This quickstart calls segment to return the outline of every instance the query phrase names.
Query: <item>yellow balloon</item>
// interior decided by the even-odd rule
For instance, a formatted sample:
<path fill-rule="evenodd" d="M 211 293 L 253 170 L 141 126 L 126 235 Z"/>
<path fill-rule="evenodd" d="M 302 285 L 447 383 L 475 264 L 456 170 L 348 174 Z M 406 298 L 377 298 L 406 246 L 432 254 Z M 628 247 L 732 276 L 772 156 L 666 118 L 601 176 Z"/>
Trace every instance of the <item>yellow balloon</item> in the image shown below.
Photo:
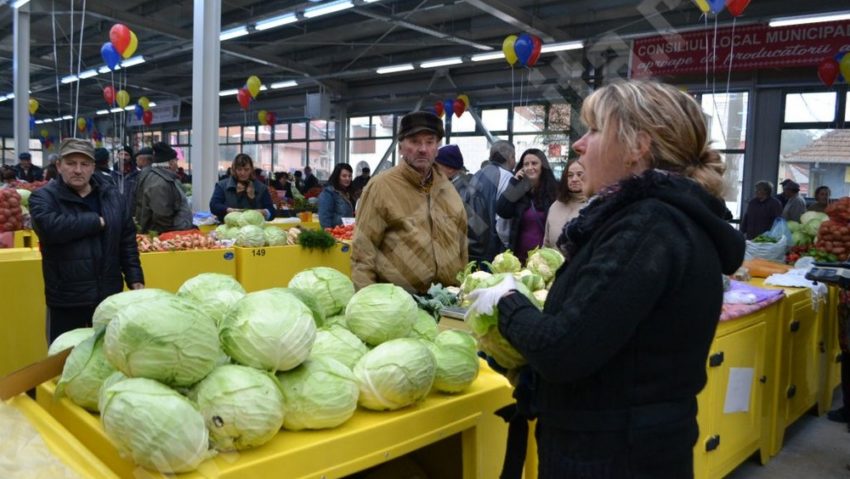
<path fill-rule="evenodd" d="M 131 57 L 136 51 L 138 46 L 138 41 L 137 37 L 135 33 L 131 31 L 130 34 L 130 41 L 124 52 L 121 55 L 123 59 L 127 59 Z"/>
<path fill-rule="evenodd" d="M 465 108 L 468 109 L 470 105 L 469 98 L 466 94 L 460 94 L 462 95 L 458 95 L 457 99 L 461 101 L 465 104 Z"/>
<path fill-rule="evenodd" d="M 46 129 L 41 129 L 40 132 L 42 138 L 47 138 L 49 135 L 49 131 Z"/>
<path fill-rule="evenodd" d="M 707 13 L 710 11 L 710 7 L 707 1 L 708 0 L 694 0 L 694 2 L 703 13 Z"/>
<path fill-rule="evenodd" d="M 258 113 L 258 119 L 261 125 L 265 125 L 267 120 L 267 111 L 265 110 L 260 110 Z"/>
<path fill-rule="evenodd" d="M 77 126 L 80 131 L 84 131 L 86 129 L 87 123 L 85 119 L 85 118 L 81 118 L 83 117 L 77 119 Z"/>
<path fill-rule="evenodd" d="M 839 62 L 839 67 L 840 71 L 846 82 L 850 82 L 850 53 L 845 53 Z"/>
<path fill-rule="evenodd" d="M 252 75 L 247 80 L 246 85 L 251 96 L 251 97 L 255 99 L 259 93 L 261 85 L 260 79 L 256 76 Z"/>
<path fill-rule="evenodd" d="M 35 114 L 39 107 L 39 103 L 36 99 L 30 98 L 28 104 L 28 109 L 30 114 Z"/>
<path fill-rule="evenodd" d="M 513 66 L 517 61 L 518 59 L 514 49 L 515 43 L 518 37 L 515 35 L 508 35 L 504 40 L 502 46 L 502 50 L 504 54 L 505 59 L 509 65 Z"/>
<path fill-rule="evenodd" d="M 126 107 L 130 101 L 130 97 L 129 93 L 125 90 L 119 90 L 116 94 L 116 100 L 119 106 L 122 108 Z"/>
<path fill-rule="evenodd" d="M 143 96 L 139 98 L 138 103 L 143 109 L 144 111 L 148 111 L 149 109 L 150 101 L 147 97 Z"/>

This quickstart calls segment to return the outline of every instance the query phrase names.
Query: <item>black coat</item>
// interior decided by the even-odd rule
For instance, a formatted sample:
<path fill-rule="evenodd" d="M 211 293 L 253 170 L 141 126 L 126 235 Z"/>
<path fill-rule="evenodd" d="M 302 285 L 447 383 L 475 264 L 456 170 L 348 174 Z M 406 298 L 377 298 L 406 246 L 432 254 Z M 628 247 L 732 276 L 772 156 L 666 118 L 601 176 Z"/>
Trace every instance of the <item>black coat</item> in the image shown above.
<path fill-rule="evenodd" d="M 94 174 L 91 180 L 93 192 L 100 200 L 101 215 L 105 222 L 105 227 L 101 228 L 98 214 L 90 209 L 83 199 L 58 177 L 31 195 L 30 204 L 33 226 L 41 244 L 46 303 L 50 307 L 94 306 L 108 296 L 123 291 L 122 273 L 127 285 L 144 282 L 135 235 L 135 227 L 119 193 L 108 178 Z"/>
<path fill-rule="evenodd" d="M 496 213 L 504 219 L 510 220 L 510 237 L 508 245 L 513 252 L 517 252 L 519 247 L 520 229 L 523 216 L 532 205 L 532 194 L 529 183 L 520 181 L 516 177 L 512 177 L 504 192 L 499 197 L 496 206 Z M 554 200 L 546 200 L 545 204 L 541 205 L 540 210 L 548 214 L 549 208 Z M 545 217 L 540 226 L 545 235 Z"/>
<path fill-rule="evenodd" d="M 502 249 L 496 230 L 496 205 L 498 198 L 498 187 L 502 168 L 494 163 L 481 169 L 472 176 L 468 183 L 467 187 L 461 195 L 467 211 L 468 221 L 468 252 L 470 261 L 485 261 L 492 262 L 494 258 Z"/>
<path fill-rule="evenodd" d="M 695 398 L 706 382 L 706 359 L 721 311 L 723 289 L 721 274 L 732 274 L 742 263 L 745 245 L 742 235 L 723 220 L 724 204 L 688 179 L 651 170 L 641 176 L 622 182 L 618 191 L 596 197 L 568 227 L 568 262 L 559 270 L 542 313 L 520 295 L 510 295 L 500 301 L 500 332 L 528 359 L 528 393 L 532 399 L 523 405 L 537 418 L 540 478 L 583 477 L 679 478 L 692 476 L 692 449 L 698 436 Z"/>

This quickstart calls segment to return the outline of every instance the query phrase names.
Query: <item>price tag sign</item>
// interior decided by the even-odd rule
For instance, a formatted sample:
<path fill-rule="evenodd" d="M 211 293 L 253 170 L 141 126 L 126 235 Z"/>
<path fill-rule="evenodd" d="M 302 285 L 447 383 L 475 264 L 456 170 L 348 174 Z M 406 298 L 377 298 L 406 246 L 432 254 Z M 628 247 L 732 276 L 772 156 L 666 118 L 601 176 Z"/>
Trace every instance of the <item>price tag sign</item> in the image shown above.
<path fill-rule="evenodd" d="M 252 249 L 252 256 L 259 256 L 261 257 L 266 255 L 266 249 L 264 248 L 260 248 L 256 249 Z"/>
<path fill-rule="evenodd" d="M 347 226 L 355 224 L 355 218 L 353 217 L 341 217 L 343 226 Z"/>

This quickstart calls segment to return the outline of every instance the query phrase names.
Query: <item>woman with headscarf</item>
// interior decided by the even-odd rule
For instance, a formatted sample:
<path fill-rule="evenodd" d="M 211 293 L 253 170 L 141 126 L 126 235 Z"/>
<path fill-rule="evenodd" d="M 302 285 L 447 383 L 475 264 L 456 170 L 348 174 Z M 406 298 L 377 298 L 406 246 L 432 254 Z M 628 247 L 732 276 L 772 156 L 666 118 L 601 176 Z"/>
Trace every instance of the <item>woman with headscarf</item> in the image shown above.
<path fill-rule="evenodd" d="M 256 210 L 263 214 L 266 220 L 273 219 L 275 210 L 267 186 L 254 178 L 254 167 L 252 159 L 249 155 L 241 153 L 236 155 L 230 169 L 231 175 L 217 183 L 210 201 L 210 211 L 217 216 L 219 220 L 223 221 L 226 214 L 232 212 L 250 210 Z"/>

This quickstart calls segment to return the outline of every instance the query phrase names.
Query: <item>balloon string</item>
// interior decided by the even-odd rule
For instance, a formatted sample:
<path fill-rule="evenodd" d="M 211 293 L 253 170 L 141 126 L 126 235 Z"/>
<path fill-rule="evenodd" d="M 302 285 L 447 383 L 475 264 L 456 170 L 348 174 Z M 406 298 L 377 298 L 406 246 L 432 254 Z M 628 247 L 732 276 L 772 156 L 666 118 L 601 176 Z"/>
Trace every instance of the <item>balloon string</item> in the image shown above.
<path fill-rule="evenodd" d="M 727 68 L 727 73 L 725 97 L 726 99 L 727 113 L 731 102 L 729 93 L 730 89 L 731 76 L 734 59 L 734 46 L 735 30 L 737 17 L 733 17 L 733 20 L 731 32 L 730 51 L 729 60 Z M 723 125 L 722 117 L 719 117 L 721 128 L 721 132 L 725 147 L 728 147 L 727 142 L 727 133 Z"/>
<path fill-rule="evenodd" d="M 62 118 L 62 112 L 60 90 L 60 79 L 58 59 L 57 49 L 56 34 L 55 0 L 52 0 L 51 5 L 51 21 L 53 45 L 53 51 L 55 74 L 55 84 L 57 100 L 57 117 Z M 61 139 L 61 128 L 60 126 L 60 141 Z"/>
<path fill-rule="evenodd" d="M 84 34 L 85 22 L 86 0 L 82 0 L 81 19 L 80 25 L 81 27 L 78 53 L 77 74 L 78 80 L 75 82 L 77 87 L 76 90 L 76 97 L 74 103 L 74 118 L 78 118 L 79 106 L 80 85 L 82 82 L 79 78 L 82 60 L 81 61 Z"/>
<path fill-rule="evenodd" d="M 512 64 L 511 66 L 511 112 L 513 112 L 514 108 L 515 87 L 514 72 L 514 68 Z"/>
<path fill-rule="evenodd" d="M 69 75 L 73 74 L 74 68 L 73 69 L 74 47 L 74 8 L 75 4 L 74 0 L 71 0 L 70 15 L 69 42 Z M 69 105 L 73 105 L 74 96 L 74 86 L 73 82 L 69 82 Z M 77 138 L 77 129 L 72 126 L 74 138 Z"/>
<path fill-rule="evenodd" d="M 708 42 L 709 35 L 708 22 L 708 17 L 707 13 L 704 13 L 703 16 L 705 28 L 704 27 L 705 37 L 706 56 L 705 67 L 705 88 L 707 89 L 709 85 L 709 68 L 708 57 L 710 53 Z"/>

